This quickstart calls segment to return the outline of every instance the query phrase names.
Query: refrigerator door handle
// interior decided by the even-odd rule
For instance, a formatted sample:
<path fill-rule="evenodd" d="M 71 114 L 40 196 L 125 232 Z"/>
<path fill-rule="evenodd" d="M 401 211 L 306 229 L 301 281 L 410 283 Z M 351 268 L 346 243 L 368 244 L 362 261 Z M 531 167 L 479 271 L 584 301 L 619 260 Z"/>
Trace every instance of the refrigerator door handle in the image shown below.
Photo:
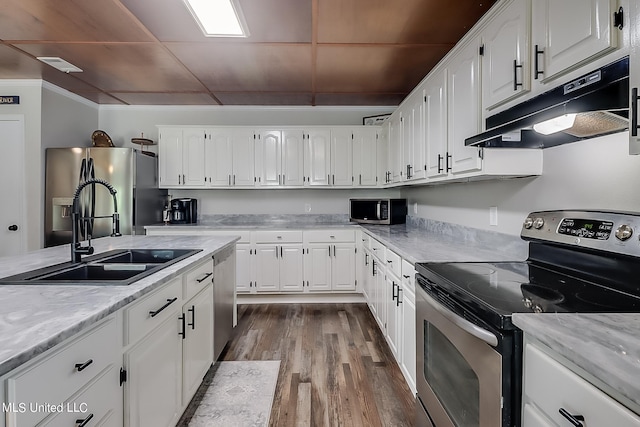
<path fill-rule="evenodd" d="M 95 198 L 96 188 L 95 184 L 91 184 L 90 196 L 89 206 L 90 204 L 89 218 L 87 227 L 88 231 L 87 235 L 92 236 L 93 234 L 94 221 L 93 217 L 95 217 L 95 206 L 96 202 Z M 94 162 L 93 158 L 89 158 L 87 164 L 88 164 L 87 171 L 88 179 L 95 179 L 95 171 Z"/>
<path fill-rule="evenodd" d="M 81 162 L 80 172 L 78 179 L 78 185 L 82 184 L 87 178 L 87 161 L 83 158 Z M 83 219 L 77 219 L 81 238 L 85 238 L 85 223 Z M 84 213 L 84 202 L 81 197 L 79 200 L 80 205 L 79 208 L 82 213 Z"/>

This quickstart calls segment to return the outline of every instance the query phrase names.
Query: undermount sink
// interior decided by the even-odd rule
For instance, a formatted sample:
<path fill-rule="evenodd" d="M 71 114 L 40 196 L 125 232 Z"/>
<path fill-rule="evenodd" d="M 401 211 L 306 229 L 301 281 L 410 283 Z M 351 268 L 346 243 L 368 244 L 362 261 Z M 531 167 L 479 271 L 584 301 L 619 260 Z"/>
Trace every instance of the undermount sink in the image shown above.
<path fill-rule="evenodd" d="M 80 263 L 69 262 L 39 269 L 0 279 L 0 285 L 65 285 L 120 286 L 128 285 L 168 266 L 201 251 L 200 249 L 122 249 L 107 252 L 93 256 L 87 257 Z"/>

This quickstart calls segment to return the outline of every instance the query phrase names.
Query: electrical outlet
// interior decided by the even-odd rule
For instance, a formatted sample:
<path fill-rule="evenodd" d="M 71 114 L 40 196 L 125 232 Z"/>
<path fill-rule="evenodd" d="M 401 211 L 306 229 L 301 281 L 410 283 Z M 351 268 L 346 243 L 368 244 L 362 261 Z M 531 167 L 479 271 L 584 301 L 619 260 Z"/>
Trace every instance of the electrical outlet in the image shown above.
<path fill-rule="evenodd" d="M 418 213 L 418 203 L 416 202 L 414 202 L 413 209 L 413 213 L 417 215 Z"/>
<path fill-rule="evenodd" d="M 498 224 L 498 208 L 494 206 L 489 208 L 489 225 L 492 226 L 497 226 Z"/>
<path fill-rule="evenodd" d="M 308 204 L 308 203 L 304 205 L 305 212 L 310 213 L 312 209 L 311 208 L 311 204 Z"/>

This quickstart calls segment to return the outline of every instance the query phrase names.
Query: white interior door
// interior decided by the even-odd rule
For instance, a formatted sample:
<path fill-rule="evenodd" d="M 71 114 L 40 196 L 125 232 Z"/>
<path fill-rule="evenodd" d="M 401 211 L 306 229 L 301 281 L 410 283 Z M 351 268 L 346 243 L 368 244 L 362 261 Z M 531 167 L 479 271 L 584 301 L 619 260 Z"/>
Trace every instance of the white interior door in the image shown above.
<path fill-rule="evenodd" d="M 24 123 L 22 117 L 14 116 L 0 116 L 0 200 L 11 200 L 11 203 L 0 203 L 0 256 L 18 255 L 25 252 L 26 223 L 24 221 L 24 184 Z"/>

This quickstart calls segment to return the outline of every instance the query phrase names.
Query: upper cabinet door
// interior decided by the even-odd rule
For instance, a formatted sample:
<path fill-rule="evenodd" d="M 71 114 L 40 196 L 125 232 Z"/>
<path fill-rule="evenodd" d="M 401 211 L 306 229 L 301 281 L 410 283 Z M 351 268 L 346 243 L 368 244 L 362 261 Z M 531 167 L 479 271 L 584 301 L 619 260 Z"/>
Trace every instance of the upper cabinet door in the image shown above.
<path fill-rule="evenodd" d="M 377 169 L 378 161 L 377 157 L 378 129 L 374 127 L 361 126 L 363 127 L 353 129 L 353 163 L 354 185 L 359 186 L 377 186 Z"/>
<path fill-rule="evenodd" d="M 331 185 L 336 186 L 346 186 L 351 187 L 353 184 L 353 172 L 352 149 L 353 133 L 350 128 L 337 128 L 331 131 Z"/>
<path fill-rule="evenodd" d="M 305 182 L 311 186 L 325 186 L 329 185 L 329 181 L 331 162 L 331 154 L 330 150 L 331 142 L 331 131 L 328 129 L 311 129 L 306 134 L 304 152 L 305 150 L 305 167 L 304 174 L 306 177 Z"/>
<path fill-rule="evenodd" d="M 282 139 L 281 131 L 259 131 L 256 143 L 256 156 L 255 160 L 256 168 L 256 174 L 258 178 L 257 186 L 279 186 L 281 183 L 281 169 L 281 137 Z"/>
<path fill-rule="evenodd" d="M 388 144 L 389 180 L 389 182 L 400 182 L 403 178 L 402 166 L 403 162 L 402 144 L 403 138 L 403 122 L 401 112 L 397 110 L 388 120 L 389 122 Z"/>
<path fill-rule="evenodd" d="M 640 130 L 638 126 L 639 112 L 640 103 L 638 98 L 640 90 L 640 24 L 640 4 L 635 1 L 630 4 L 629 14 L 631 23 L 630 28 L 631 49 L 630 56 L 630 71 L 629 75 L 630 79 L 630 115 L 629 136 L 630 140 L 629 149 L 629 153 L 633 155 L 640 155 Z M 634 129 L 633 125 L 636 125 Z"/>
<path fill-rule="evenodd" d="M 489 109 L 529 91 L 530 87 L 530 50 L 529 46 L 530 22 L 530 0 L 513 0 L 508 6 L 495 16 L 482 33 L 483 52 L 482 63 L 483 93 L 482 102 L 484 109 Z"/>
<path fill-rule="evenodd" d="M 176 186 L 182 183 L 182 128 L 161 128 L 159 134 L 159 187 Z"/>
<path fill-rule="evenodd" d="M 534 79 L 545 82 L 563 73 L 571 70 L 608 51 L 615 49 L 617 45 L 617 34 L 612 24 L 614 11 L 616 6 L 616 0 L 536 0 L 532 2 L 534 44 L 542 53 L 536 54 L 535 47 L 532 53 L 535 62 L 537 56 L 539 74 L 533 69 Z"/>
<path fill-rule="evenodd" d="M 233 174 L 232 165 L 232 142 L 233 138 L 231 129 L 221 128 L 223 129 L 212 129 L 209 134 L 209 138 L 205 142 L 206 172 L 205 177 L 207 186 L 225 187 L 232 185 L 231 179 Z"/>
<path fill-rule="evenodd" d="M 254 130 L 238 128 L 232 130 L 232 135 L 231 135 L 233 159 L 232 184 L 237 187 L 254 187 L 256 180 L 254 164 L 255 151 L 254 146 Z"/>
<path fill-rule="evenodd" d="M 282 130 L 282 176 L 281 181 L 282 185 L 291 186 L 304 186 L 304 157 L 303 130 Z"/>
<path fill-rule="evenodd" d="M 461 48 L 449 62 L 448 87 L 448 154 L 445 160 L 445 169 L 454 173 L 459 173 L 481 169 L 482 163 L 478 148 L 465 146 L 465 138 L 475 135 L 480 131 L 480 66 L 479 43 L 471 42 Z"/>
<path fill-rule="evenodd" d="M 427 177 L 436 177 L 446 175 L 447 135 L 447 70 L 443 69 L 428 77 L 425 87 L 425 130 L 427 166 Z"/>
<path fill-rule="evenodd" d="M 189 128 L 183 129 L 183 163 L 182 184 L 189 187 L 202 187 L 205 183 L 205 141 L 206 133 L 205 129 Z"/>
<path fill-rule="evenodd" d="M 426 150 L 425 143 L 425 103 L 423 90 L 420 90 L 414 95 L 410 104 L 410 109 L 412 117 L 411 124 L 412 141 L 410 153 L 411 157 L 405 161 L 409 166 L 407 179 L 420 179 L 426 177 L 426 167 L 425 154 Z"/>

